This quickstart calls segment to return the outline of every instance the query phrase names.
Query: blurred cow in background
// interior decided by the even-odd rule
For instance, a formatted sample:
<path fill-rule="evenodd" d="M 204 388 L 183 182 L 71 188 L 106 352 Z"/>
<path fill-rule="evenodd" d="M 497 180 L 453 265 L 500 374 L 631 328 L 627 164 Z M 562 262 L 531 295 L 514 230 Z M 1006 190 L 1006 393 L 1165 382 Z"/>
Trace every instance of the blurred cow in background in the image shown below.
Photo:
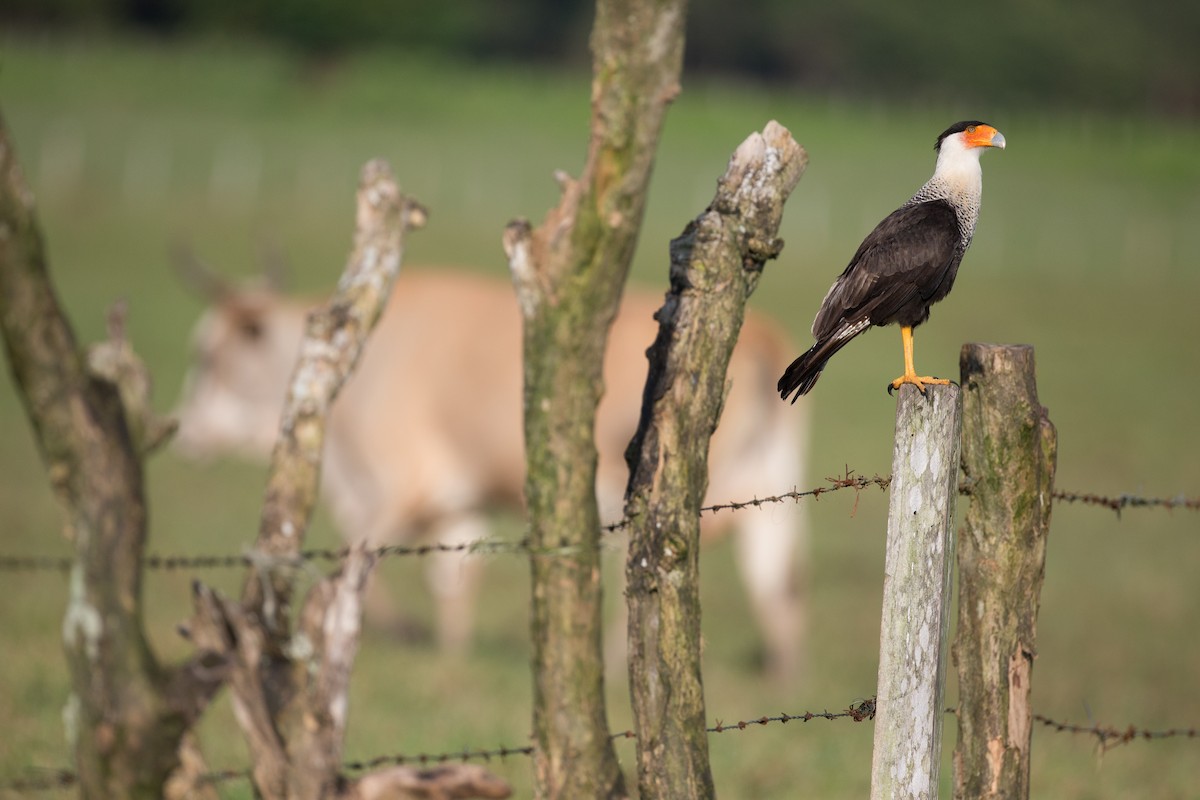
<path fill-rule="evenodd" d="M 462 543 L 486 537 L 488 511 L 500 507 L 521 511 L 525 470 L 522 403 L 521 321 L 510 285 L 460 271 L 404 269 L 357 369 L 331 409 L 323 471 L 323 493 L 339 529 L 348 541 L 366 540 L 373 545 L 427 541 Z M 265 459 L 271 451 L 310 302 L 283 296 L 271 286 L 233 288 L 207 275 L 211 304 L 193 330 L 193 361 L 183 389 L 176 446 L 185 456 L 204 457 L 238 453 Z M 773 385 L 795 351 L 779 328 L 761 315 L 748 313 L 729 367 L 731 388 L 710 452 L 709 502 L 736 501 L 804 486 L 807 412 L 778 402 Z M 769 670 L 779 676 L 792 675 L 800 663 L 805 615 L 799 573 L 807 550 L 805 512 L 795 503 L 786 503 L 703 517 L 704 538 L 735 525 L 737 557 L 763 637 Z M 623 455 L 637 425 L 647 369 L 645 352 L 658 331 L 653 316 L 662 298 L 628 291 L 611 331 L 604 372 L 605 390 L 597 415 L 598 494 L 602 519 L 611 522 L 621 517 L 627 470 Z M 456 553 L 430 557 L 427 580 L 437 603 L 437 638 L 447 649 L 463 649 L 471 635 L 474 595 L 480 559 Z M 369 607 L 373 623 L 381 623 L 383 603 L 375 580 Z"/>

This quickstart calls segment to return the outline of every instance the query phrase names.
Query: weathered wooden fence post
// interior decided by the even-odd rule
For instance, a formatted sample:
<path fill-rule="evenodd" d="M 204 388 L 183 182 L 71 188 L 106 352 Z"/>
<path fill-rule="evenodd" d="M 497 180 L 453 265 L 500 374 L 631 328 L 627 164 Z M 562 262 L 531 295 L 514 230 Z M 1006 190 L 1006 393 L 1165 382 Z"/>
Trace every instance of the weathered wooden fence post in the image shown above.
<path fill-rule="evenodd" d="M 524 417 L 527 464 L 525 491 L 531 549 L 531 625 L 533 680 L 534 797 L 547 799 L 628 797 L 609 731 L 603 685 L 599 511 L 595 494 L 597 455 L 594 432 L 597 407 L 603 392 L 602 370 L 610 324 L 616 313 L 640 230 L 657 145 L 668 106 L 680 90 L 686 0 L 597 0 L 591 43 L 593 66 L 591 131 L 587 159 L 578 180 L 559 172 L 560 200 L 536 229 L 523 219 L 510 222 L 503 240 L 523 321 Z"/>
<path fill-rule="evenodd" d="M 872 800 L 901 800 L 911 798 L 937 798 L 945 678 L 944 646 L 948 633 L 953 543 L 952 530 L 958 479 L 961 415 L 957 386 L 927 386 L 925 396 L 908 384 L 899 391 L 887 537 L 871 791 Z"/>
<path fill-rule="evenodd" d="M 701 663 L 699 577 L 700 507 L 707 489 L 709 440 L 717 425 L 727 390 L 727 367 L 743 321 L 746 300 L 757 284 L 767 259 L 774 258 L 783 244 L 778 235 L 784 204 L 806 167 L 807 155 L 784 127 L 772 120 L 761 133 L 753 133 L 737 148 L 708 208 L 671 242 L 670 290 L 655 317 L 661 328 L 648 353 L 650 364 L 639 427 L 625 455 L 630 468 L 626 507 L 631 537 L 627 562 L 630 666 L 629 681 L 637 738 L 639 795 L 644 800 L 682 797 L 698 800 L 715 796 L 708 755 Z"/>
<path fill-rule="evenodd" d="M 954 656 L 959 678 L 958 739 L 954 755 L 954 798 L 1029 798 L 1031 715 L 1029 702 L 1031 669 L 1035 653 L 1035 628 L 1043 577 L 1056 459 L 1056 431 L 1037 398 L 1033 347 L 966 344 L 960 356 L 964 419 L 962 464 L 972 501 L 965 515 L 958 555 L 960 600 Z"/>

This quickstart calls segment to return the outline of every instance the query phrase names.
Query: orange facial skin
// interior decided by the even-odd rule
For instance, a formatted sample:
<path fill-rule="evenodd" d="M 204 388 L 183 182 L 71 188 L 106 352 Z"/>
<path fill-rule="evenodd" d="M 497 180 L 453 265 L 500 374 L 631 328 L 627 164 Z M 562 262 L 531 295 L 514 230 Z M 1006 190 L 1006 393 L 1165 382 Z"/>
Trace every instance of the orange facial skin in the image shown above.
<path fill-rule="evenodd" d="M 1005 145 L 1004 136 L 996 129 L 990 125 L 980 124 L 966 129 L 963 134 L 967 145 L 973 147 L 998 147 L 1003 149 Z"/>

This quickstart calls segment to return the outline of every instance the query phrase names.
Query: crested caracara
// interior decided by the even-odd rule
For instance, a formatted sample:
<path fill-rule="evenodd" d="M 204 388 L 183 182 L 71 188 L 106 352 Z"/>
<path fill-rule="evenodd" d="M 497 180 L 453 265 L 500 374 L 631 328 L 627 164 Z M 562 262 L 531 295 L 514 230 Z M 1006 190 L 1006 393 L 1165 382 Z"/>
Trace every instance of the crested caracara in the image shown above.
<path fill-rule="evenodd" d="M 978 217 L 982 184 L 980 155 L 986 147 L 1006 147 L 1003 135 L 992 126 L 979 121 L 963 121 L 951 126 L 936 141 L 937 159 L 934 174 L 910 200 L 887 217 L 868 235 L 824 299 L 811 327 L 816 343 L 789 366 L 778 382 L 778 391 L 785 400 L 794 392 L 793 402 L 813 388 L 828 360 L 852 339 L 872 326 L 900 324 L 905 362 L 904 374 L 890 383 L 888 392 L 910 382 L 924 394 L 924 384 L 947 384 L 944 379 L 917 376 L 913 364 L 913 329 L 928 319 L 931 305 L 948 295 L 965 252 L 970 245 Z"/>

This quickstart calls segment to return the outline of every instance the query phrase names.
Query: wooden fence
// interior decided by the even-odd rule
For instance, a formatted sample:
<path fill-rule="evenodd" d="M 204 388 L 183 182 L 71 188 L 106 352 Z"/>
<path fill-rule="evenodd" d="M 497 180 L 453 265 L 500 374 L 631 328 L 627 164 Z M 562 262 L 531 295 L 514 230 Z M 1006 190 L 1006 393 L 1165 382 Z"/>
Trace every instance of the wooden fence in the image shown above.
<path fill-rule="evenodd" d="M 1092 735 L 1103 746 L 1132 740 L 1197 737 L 1196 729 L 1157 731 L 1067 725 L 1031 713 L 1029 701 L 1032 655 L 1037 651 L 1034 634 L 1051 500 L 1088 503 L 1112 509 L 1139 506 L 1197 508 L 1196 500 L 1084 495 L 1054 491 L 1055 434 L 1036 396 L 1032 347 L 971 344 L 963 347 L 961 387 L 931 387 L 926 397 L 906 388 L 897 407 L 896 455 L 893 478 L 838 481 L 824 491 L 882 485 L 892 491 L 878 697 L 841 712 L 764 717 L 705 728 L 709 734 L 792 720 L 831 719 L 876 720 L 876 741 L 872 794 L 882 797 L 935 797 L 942 705 L 949 556 L 957 548 L 960 616 L 954 646 L 960 689 L 954 783 L 955 798 L 1029 797 L 1030 734 L 1035 722 L 1054 730 Z M 343 766 L 351 770 L 373 769 L 384 764 L 423 766 L 533 754 L 530 746 L 407 757 L 396 755 Z M 38 780 L 9 781 L 0 788 L 28 792 L 78 785 L 78 773 L 66 769 Z M 245 555 L 190 562 L 165 558 L 149 562 L 150 568 L 245 567 Z M 958 493 L 972 498 L 956 543 L 948 525 Z M 60 560 L 0 562 L 5 569 L 61 570 Z M 250 777 L 250 772 L 234 770 L 201 776 L 212 784 Z M 437 547 L 398 549 L 393 556 L 439 552 Z M 315 552 L 303 558 L 344 560 L 345 553 Z M 735 507 L 787 499 L 782 497 L 729 505 Z M 637 738 L 634 730 L 613 734 L 613 738 Z M 929 621 L 929 636 L 921 635 L 921 622 Z M 897 593 L 905 585 L 919 589 Z"/>

